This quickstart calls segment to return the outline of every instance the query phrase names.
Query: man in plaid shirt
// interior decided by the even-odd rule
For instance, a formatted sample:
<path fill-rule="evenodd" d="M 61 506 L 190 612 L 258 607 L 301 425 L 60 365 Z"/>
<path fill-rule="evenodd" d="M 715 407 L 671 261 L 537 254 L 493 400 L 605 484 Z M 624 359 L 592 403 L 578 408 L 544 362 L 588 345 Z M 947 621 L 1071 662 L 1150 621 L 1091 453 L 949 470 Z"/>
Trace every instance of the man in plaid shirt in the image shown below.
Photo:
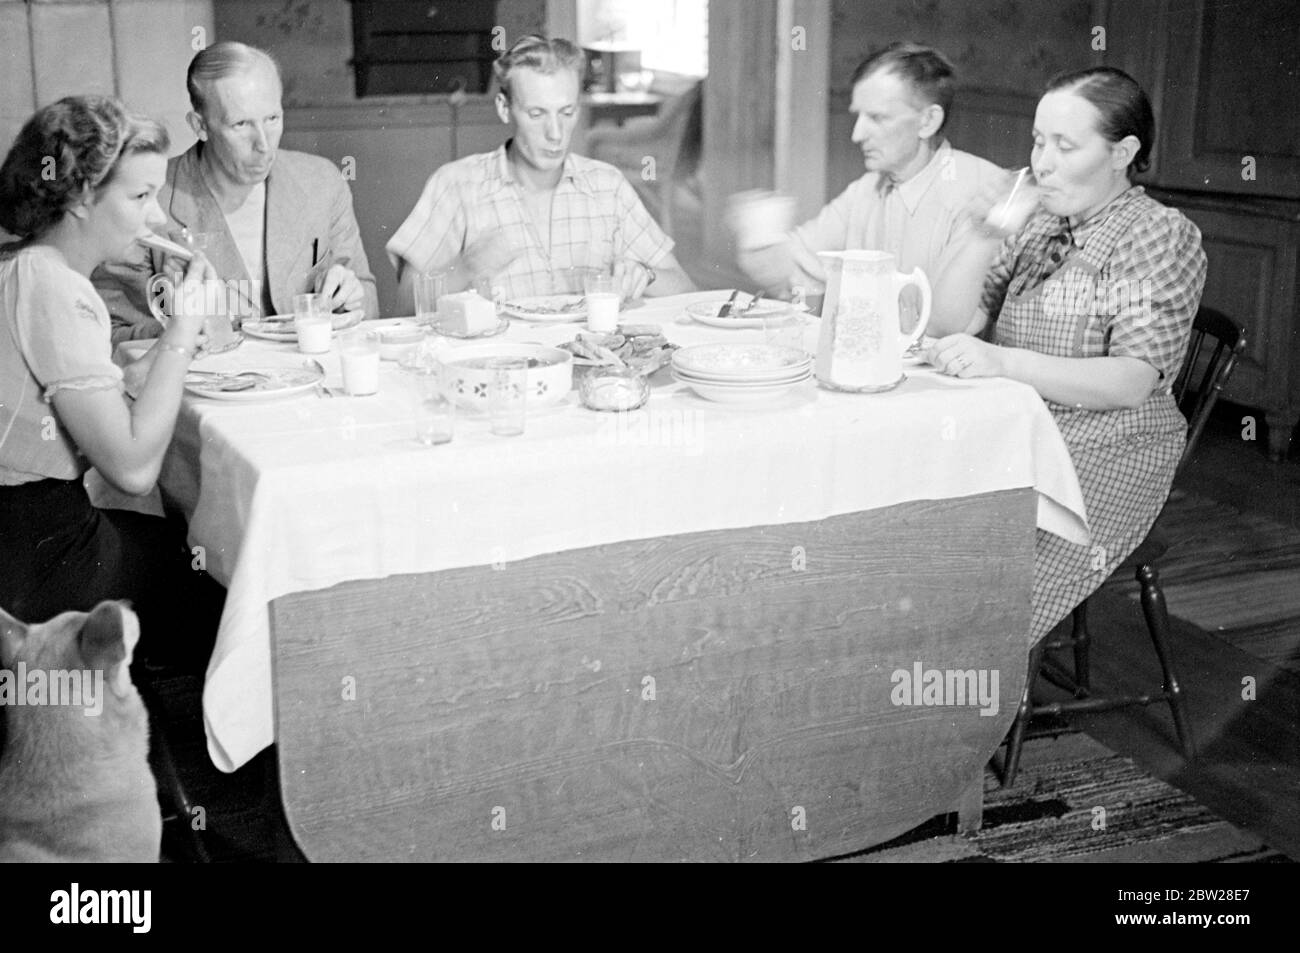
<path fill-rule="evenodd" d="M 470 156 L 444 165 L 430 177 L 413 211 L 386 245 L 406 301 L 411 301 L 414 274 L 454 269 L 449 290 L 456 291 L 486 277 L 509 298 L 567 290 L 556 285 L 556 274 L 573 267 L 612 268 L 625 298 L 696 290 L 672 253 L 673 241 L 658 227 L 621 173 L 613 166 L 568 152 L 577 117 L 582 54 L 566 40 L 528 36 L 517 43 L 493 65 L 500 88 L 495 101 L 501 121 L 513 125 L 514 136 L 495 151 Z"/>

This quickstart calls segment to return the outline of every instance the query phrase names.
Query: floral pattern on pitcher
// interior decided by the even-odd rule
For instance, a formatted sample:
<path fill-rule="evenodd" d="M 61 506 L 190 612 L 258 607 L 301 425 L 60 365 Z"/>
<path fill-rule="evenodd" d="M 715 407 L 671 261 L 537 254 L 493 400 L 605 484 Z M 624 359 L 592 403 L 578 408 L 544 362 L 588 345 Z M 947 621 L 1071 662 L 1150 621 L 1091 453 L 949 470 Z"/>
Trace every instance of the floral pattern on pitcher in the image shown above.
<path fill-rule="evenodd" d="M 836 332 L 835 336 L 834 353 L 837 358 L 860 359 L 867 358 L 879 352 L 883 345 L 883 325 L 880 314 L 872 307 L 870 299 L 863 297 L 849 297 L 843 299 L 834 317 Z"/>

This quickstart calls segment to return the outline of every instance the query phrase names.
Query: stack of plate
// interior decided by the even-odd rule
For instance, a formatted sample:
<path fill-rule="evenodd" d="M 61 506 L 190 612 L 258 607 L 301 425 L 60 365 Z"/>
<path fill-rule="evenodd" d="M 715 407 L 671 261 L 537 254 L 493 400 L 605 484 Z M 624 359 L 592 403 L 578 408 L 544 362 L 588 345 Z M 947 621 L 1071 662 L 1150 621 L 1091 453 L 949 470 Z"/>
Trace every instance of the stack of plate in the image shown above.
<path fill-rule="evenodd" d="M 677 349 L 672 358 L 672 373 L 675 379 L 689 386 L 701 397 L 723 403 L 743 403 L 770 399 L 784 393 L 812 377 L 812 357 L 801 349 L 763 344 L 740 345 L 720 344 L 708 344 Z"/>

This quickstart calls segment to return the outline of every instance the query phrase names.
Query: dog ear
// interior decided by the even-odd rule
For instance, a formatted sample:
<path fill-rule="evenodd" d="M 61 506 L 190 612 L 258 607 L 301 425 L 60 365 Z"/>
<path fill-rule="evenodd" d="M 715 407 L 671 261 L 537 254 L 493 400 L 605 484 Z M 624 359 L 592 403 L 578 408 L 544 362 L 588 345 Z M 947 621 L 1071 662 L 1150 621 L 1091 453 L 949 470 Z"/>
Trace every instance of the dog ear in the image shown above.
<path fill-rule="evenodd" d="M 28 626 L 9 615 L 0 608 L 0 665 L 10 665 L 16 656 L 19 648 L 27 636 Z"/>
<path fill-rule="evenodd" d="M 139 636 L 138 620 L 125 602 L 105 601 L 98 604 L 86 618 L 79 635 L 82 658 L 92 668 L 107 669 L 123 662 L 128 662 Z"/>

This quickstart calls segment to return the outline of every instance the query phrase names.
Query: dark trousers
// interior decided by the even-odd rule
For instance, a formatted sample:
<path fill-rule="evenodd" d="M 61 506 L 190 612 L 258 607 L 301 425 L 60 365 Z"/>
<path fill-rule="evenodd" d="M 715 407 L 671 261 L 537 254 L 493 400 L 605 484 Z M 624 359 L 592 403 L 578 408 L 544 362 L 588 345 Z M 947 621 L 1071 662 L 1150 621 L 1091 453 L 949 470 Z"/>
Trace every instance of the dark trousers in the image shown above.
<path fill-rule="evenodd" d="M 225 591 L 204 572 L 192 569 L 181 522 L 127 511 L 99 510 L 92 505 L 82 482 L 48 479 L 17 486 L 0 486 L 0 607 L 26 623 L 43 622 L 64 611 L 88 611 L 102 600 L 130 599 L 141 621 L 141 641 L 136 655 L 201 671 L 212 649 Z"/>

